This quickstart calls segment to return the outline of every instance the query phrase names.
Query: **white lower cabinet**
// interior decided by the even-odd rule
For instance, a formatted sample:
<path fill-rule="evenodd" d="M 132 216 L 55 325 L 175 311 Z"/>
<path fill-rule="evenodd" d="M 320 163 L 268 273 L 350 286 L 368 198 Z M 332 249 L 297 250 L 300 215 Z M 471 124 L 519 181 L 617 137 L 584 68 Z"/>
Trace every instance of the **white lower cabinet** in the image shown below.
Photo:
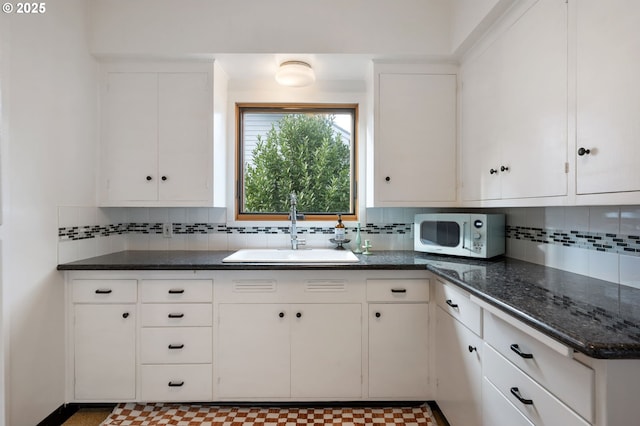
<path fill-rule="evenodd" d="M 112 305 L 89 305 L 79 304 L 74 307 L 74 397 L 78 400 L 94 400 L 98 401 L 129 400 L 134 399 L 136 394 L 135 377 L 135 305 L 116 304 Z"/>
<path fill-rule="evenodd" d="M 436 278 L 436 300 L 437 306 L 435 315 L 436 323 L 435 355 L 436 399 L 438 404 L 451 426 L 470 426 L 481 425 L 482 401 L 482 380 L 483 343 L 480 334 L 482 329 L 481 310 L 477 305 L 471 302 L 467 293 L 456 289 L 451 285 Z"/>
<path fill-rule="evenodd" d="M 70 322 L 73 339 L 70 353 L 73 360 L 71 377 L 73 385 L 72 398 L 78 401 L 122 401 L 131 400 L 136 397 L 136 281 L 132 280 L 72 280 L 70 288 Z"/>
<path fill-rule="evenodd" d="M 557 398 L 501 355 L 490 346 L 486 345 L 484 353 L 484 367 L 485 375 L 502 394 L 527 417 L 530 421 L 536 425 L 588 426 L 588 423 L 565 405 Z"/>
<path fill-rule="evenodd" d="M 420 400 L 428 399 L 429 393 L 429 304 L 429 281 L 425 279 L 368 279 L 367 284 L 369 342 L 368 357 L 369 381 L 368 394 L 370 398 L 385 399 Z"/>
<path fill-rule="evenodd" d="M 213 280 L 177 279 L 154 280 L 141 280 L 139 293 L 141 304 L 141 327 L 139 332 L 140 388 L 140 398 L 144 401 L 209 401 L 213 398 L 212 367 L 213 350 L 212 311 Z"/>
<path fill-rule="evenodd" d="M 358 399 L 362 397 L 361 304 L 257 304 L 219 304 L 218 353 L 218 393 L 221 398 L 343 398 Z"/>

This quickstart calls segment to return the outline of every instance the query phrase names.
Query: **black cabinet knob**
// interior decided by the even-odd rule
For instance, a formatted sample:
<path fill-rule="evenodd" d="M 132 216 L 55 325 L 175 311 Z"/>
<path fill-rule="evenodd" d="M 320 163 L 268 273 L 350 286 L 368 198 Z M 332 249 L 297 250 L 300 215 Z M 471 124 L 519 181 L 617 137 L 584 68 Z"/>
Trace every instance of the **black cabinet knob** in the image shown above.
<path fill-rule="evenodd" d="M 468 350 L 471 354 L 473 351 L 477 351 L 477 348 L 471 345 L 468 346 Z"/>
<path fill-rule="evenodd" d="M 284 318 L 285 314 L 284 312 L 281 312 L 277 315 L 281 318 Z"/>
<path fill-rule="evenodd" d="M 500 171 L 504 172 L 509 170 L 509 167 L 507 166 L 501 166 Z"/>
<path fill-rule="evenodd" d="M 130 314 L 127 312 L 126 312 L 122 314 L 122 316 L 124 319 L 128 318 Z"/>
<path fill-rule="evenodd" d="M 584 147 L 580 147 L 578 150 L 578 155 L 580 156 L 584 156 L 586 153 L 586 155 L 590 154 L 591 150 L 589 149 L 585 149 Z"/>
<path fill-rule="evenodd" d="M 380 318 L 381 317 L 381 313 L 379 312 L 375 312 L 375 316 L 376 318 Z"/>
<path fill-rule="evenodd" d="M 386 176 L 385 179 L 386 182 L 390 182 L 391 179 L 390 176 Z"/>
<path fill-rule="evenodd" d="M 147 177 L 146 175 L 146 180 L 149 181 L 153 180 L 152 179 L 152 178 L 149 174 Z"/>
<path fill-rule="evenodd" d="M 490 169 L 490 173 L 491 175 L 499 173 L 498 172 L 498 170 L 496 169 L 492 169 L 494 168 Z"/>
<path fill-rule="evenodd" d="M 167 176 L 162 176 L 161 179 L 162 181 L 166 181 L 168 179 Z"/>
<path fill-rule="evenodd" d="M 296 315 L 297 318 L 301 318 L 302 317 L 302 313 L 301 312 L 297 312 Z"/>

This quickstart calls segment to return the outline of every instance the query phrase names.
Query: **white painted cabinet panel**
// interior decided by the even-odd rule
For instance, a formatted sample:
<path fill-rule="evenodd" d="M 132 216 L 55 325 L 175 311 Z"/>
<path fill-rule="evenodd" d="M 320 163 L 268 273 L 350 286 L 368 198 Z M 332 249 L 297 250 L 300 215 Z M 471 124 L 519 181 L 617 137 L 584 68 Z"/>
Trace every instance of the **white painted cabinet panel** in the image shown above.
<path fill-rule="evenodd" d="M 291 327 L 291 396 L 307 398 L 347 398 L 360 399 L 362 395 L 362 356 L 361 327 L 362 317 L 360 304 L 304 304 L 292 306 Z"/>
<path fill-rule="evenodd" d="M 482 361 L 483 343 L 481 338 L 448 313 L 439 306 L 436 310 L 436 373 L 436 399 L 438 404 L 451 426 L 468 426 L 481 425 L 482 407 Z"/>
<path fill-rule="evenodd" d="M 400 66 L 395 68 L 379 66 L 376 72 L 375 103 L 375 137 L 373 155 L 373 175 L 369 183 L 373 188 L 373 206 L 407 206 L 437 203 L 451 203 L 456 201 L 456 107 L 457 77 L 455 73 L 439 73 L 416 69 L 408 70 Z"/>
<path fill-rule="evenodd" d="M 158 144 L 159 148 L 158 169 L 161 181 L 158 187 L 158 199 L 173 201 L 206 200 L 211 199 L 212 153 L 212 128 L 211 89 L 208 73 L 161 73 L 158 77 Z"/>
<path fill-rule="evenodd" d="M 576 150 L 577 194 L 608 193 L 630 191 L 640 191 L 640 169 L 638 162 L 640 155 L 640 85 L 637 80 L 640 73 L 640 62 L 637 55 L 640 50 L 640 33 L 637 28 L 640 17 L 640 3 L 633 0 L 612 0 L 605 2 L 594 0 L 575 1 L 577 28 L 576 40 L 577 103 L 577 145 Z"/>
<path fill-rule="evenodd" d="M 567 7 L 566 2 L 554 0 L 539 0 L 482 52 L 463 65 L 461 73 L 462 83 L 461 101 L 462 189 L 462 200 L 467 201 L 562 196 L 567 194 L 568 177 L 565 168 L 567 157 L 568 62 L 567 57 L 568 36 Z"/>
<path fill-rule="evenodd" d="M 218 387 L 221 398 L 286 398 L 291 397 L 314 398 L 361 398 L 361 363 L 361 304 L 219 304 L 218 342 Z"/>
<path fill-rule="evenodd" d="M 416 399 L 426 399 L 429 394 L 429 305 L 425 303 L 379 303 L 369 305 L 369 398 Z M 428 283 L 422 282 L 423 286 L 428 289 Z M 403 285 L 400 279 L 397 285 Z"/>
<path fill-rule="evenodd" d="M 113 66 L 104 71 L 103 108 L 102 121 L 101 174 L 99 182 L 100 203 L 106 206 L 211 206 L 213 197 L 213 71 L 205 66 L 187 71 L 151 71 L 154 67 Z"/>
<path fill-rule="evenodd" d="M 74 368 L 75 400 L 98 401 L 130 400 L 136 397 L 136 362 L 135 356 L 136 340 L 136 308 L 134 304 L 74 304 L 73 308 Z"/>
<path fill-rule="evenodd" d="M 217 384 L 218 396 L 225 399 L 242 398 L 281 398 L 290 396 L 290 371 L 291 359 L 289 318 L 293 313 L 288 305 L 276 304 L 223 304 L 218 304 L 218 333 L 216 357 L 218 372 Z"/>
<path fill-rule="evenodd" d="M 156 73 L 125 73 L 117 72 L 108 74 L 103 102 L 103 119 L 102 123 L 103 141 L 103 173 L 104 181 L 100 183 L 105 187 L 107 201 L 133 200 L 144 201 L 157 200 L 157 176 L 158 105 L 158 78 Z"/>

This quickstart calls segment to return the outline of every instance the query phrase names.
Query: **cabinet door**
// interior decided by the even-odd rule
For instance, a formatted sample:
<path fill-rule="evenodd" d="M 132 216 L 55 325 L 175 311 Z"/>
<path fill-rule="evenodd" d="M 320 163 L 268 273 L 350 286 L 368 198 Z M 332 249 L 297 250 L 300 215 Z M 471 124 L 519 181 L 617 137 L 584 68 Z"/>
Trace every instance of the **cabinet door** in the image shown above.
<path fill-rule="evenodd" d="M 577 194 L 640 191 L 640 168 L 638 164 L 640 153 L 640 86 L 637 79 L 640 74 L 640 62 L 637 58 L 640 47 L 640 33 L 637 28 L 640 17 L 640 3 L 632 0 L 612 0 L 605 2 L 594 0 L 581 0 L 575 3 L 577 15 L 577 148 L 590 149 L 590 154 L 577 154 Z"/>
<path fill-rule="evenodd" d="M 379 90 L 375 148 L 375 201 L 386 205 L 407 205 L 412 203 L 456 201 L 456 79 L 455 75 L 384 73 L 379 75 Z"/>
<path fill-rule="evenodd" d="M 429 396 L 428 327 L 429 309 L 426 303 L 416 304 L 369 304 L 369 397 L 376 398 L 424 399 Z"/>
<path fill-rule="evenodd" d="M 108 73 L 103 115 L 103 129 L 104 177 L 108 201 L 141 201 L 156 200 L 159 176 L 157 175 L 158 163 L 157 145 L 158 133 L 158 78 L 156 73 Z"/>
<path fill-rule="evenodd" d="M 135 362 L 135 305 L 130 304 L 116 305 L 84 305 L 76 304 L 74 308 L 74 347 L 75 399 L 80 400 L 129 400 L 135 398 L 135 379 L 136 375 Z"/>
<path fill-rule="evenodd" d="M 211 186 L 212 173 L 210 168 L 212 163 L 212 89 L 208 73 L 161 73 L 158 77 L 158 137 L 159 155 L 158 159 L 159 189 L 159 199 L 176 201 L 212 199 Z"/>
<path fill-rule="evenodd" d="M 479 337 L 439 307 L 436 310 L 436 381 L 437 385 L 436 398 L 438 404 L 451 426 L 466 426 L 481 425 L 482 359 L 481 354 L 483 350 L 482 341 Z"/>
<path fill-rule="evenodd" d="M 291 325 L 291 396 L 311 398 L 362 398 L 362 361 L 361 304 L 305 304 L 292 306 Z"/>
<path fill-rule="evenodd" d="M 269 398 L 290 397 L 290 353 L 289 324 L 291 313 L 288 305 L 272 304 L 219 304 L 217 355 L 214 362 L 218 363 L 218 395 L 222 398 Z"/>
<path fill-rule="evenodd" d="M 476 58 L 463 66 L 462 89 L 462 147 L 463 181 L 462 192 L 464 200 L 480 200 L 559 196 L 567 194 L 567 175 L 565 168 L 567 157 L 567 87 L 567 6 L 565 2 L 554 0 L 540 0 L 527 11 Z"/>

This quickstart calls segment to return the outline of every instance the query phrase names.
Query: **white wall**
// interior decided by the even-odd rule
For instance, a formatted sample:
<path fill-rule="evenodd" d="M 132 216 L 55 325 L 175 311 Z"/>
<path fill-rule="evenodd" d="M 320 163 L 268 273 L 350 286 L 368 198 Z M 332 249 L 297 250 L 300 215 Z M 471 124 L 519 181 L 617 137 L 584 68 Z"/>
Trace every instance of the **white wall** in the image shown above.
<path fill-rule="evenodd" d="M 476 41 L 490 26 L 515 0 L 451 0 L 450 4 L 451 28 L 450 26 L 451 38 L 451 51 L 460 54 Z"/>
<path fill-rule="evenodd" d="M 313 0 L 274 0 L 266 1 L 244 0 L 194 0 L 182 1 L 160 0 L 95 0 L 91 3 L 91 52 L 100 55 L 124 55 L 131 54 L 183 56 L 189 54 L 222 53 L 354 53 L 408 55 L 441 55 L 450 53 L 448 6 L 448 0 L 325 0 L 321 2 Z"/>
<path fill-rule="evenodd" d="M 95 205 L 95 186 L 94 165 L 97 135 L 97 66 L 88 52 L 86 40 L 86 4 L 84 0 L 66 0 L 62 2 L 47 2 L 47 11 L 41 15 L 5 15 L 2 23 L 9 35 L 9 70 L 1 81 L 3 91 L 8 89 L 7 117 L 3 117 L 3 128 L 8 128 L 8 136 L 2 142 L 2 155 L 11 158 L 1 176 L 5 204 L 2 274 L 4 306 L 9 312 L 3 333 L 8 331 L 8 370 L 6 398 L 8 425 L 16 426 L 37 424 L 64 402 L 64 291 L 62 275 L 56 271 L 57 259 L 57 211 L 59 204 Z"/>

